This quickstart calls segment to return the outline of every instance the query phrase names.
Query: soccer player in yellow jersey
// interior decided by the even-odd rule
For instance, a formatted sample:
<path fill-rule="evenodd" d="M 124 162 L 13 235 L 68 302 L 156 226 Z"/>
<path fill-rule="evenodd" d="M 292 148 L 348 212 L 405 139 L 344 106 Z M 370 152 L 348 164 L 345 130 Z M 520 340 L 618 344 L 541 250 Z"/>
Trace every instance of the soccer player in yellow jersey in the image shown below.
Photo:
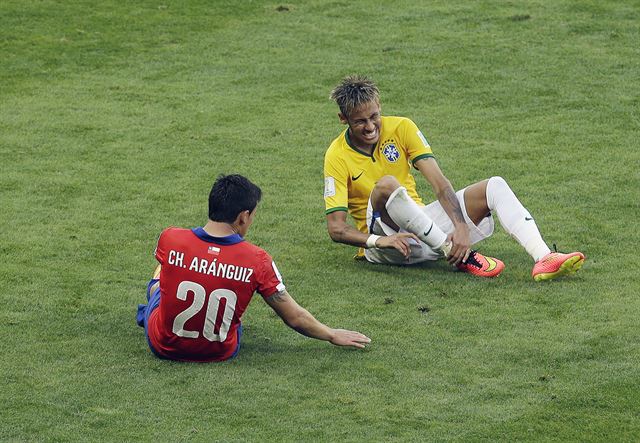
<path fill-rule="evenodd" d="M 459 269 L 482 277 L 496 277 L 505 267 L 499 259 L 486 257 L 471 249 L 472 245 L 491 235 L 495 226 L 492 214 L 496 214 L 503 228 L 519 242 L 535 261 L 532 273 L 534 280 L 547 280 L 578 271 L 586 258 L 579 252 L 565 254 L 551 251 L 543 240 L 533 219 L 502 177 L 492 177 L 455 192 L 436 162 L 429 143 L 412 120 L 401 117 L 382 116 L 378 88 L 369 78 L 349 75 L 330 94 L 339 106 L 338 118 L 347 127 L 331 144 L 325 155 L 324 168 L 325 185 L 324 192 L 328 233 L 333 241 L 361 247 L 359 253 L 372 263 L 409 264 L 444 258 Z M 416 191 L 416 184 L 409 167 L 415 167 L 433 188 L 438 200 L 425 206 Z M 347 212 L 354 219 L 356 229 L 347 222 Z"/>

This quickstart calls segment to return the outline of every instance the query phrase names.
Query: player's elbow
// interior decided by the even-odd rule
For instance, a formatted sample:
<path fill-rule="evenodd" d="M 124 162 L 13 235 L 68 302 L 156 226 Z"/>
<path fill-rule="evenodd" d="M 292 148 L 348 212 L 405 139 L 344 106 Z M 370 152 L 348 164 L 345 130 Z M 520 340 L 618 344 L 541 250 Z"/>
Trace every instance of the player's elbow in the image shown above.
<path fill-rule="evenodd" d="M 340 242 L 341 236 L 341 230 L 329 226 L 328 228 L 328 232 L 329 236 L 333 242 Z"/>
<path fill-rule="evenodd" d="M 336 223 L 328 223 L 327 228 L 329 236 L 333 242 L 341 242 L 343 235 L 343 233 L 345 229 L 344 224 Z"/>
<path fill-rule="evenodd" d="M 341 243 L 345 240 L 349 226 L 347 222 L 347 213 L 342 211 L 335 211 L 328 214 L 326 219 L 327 223 L 327 227 L 328 233 L 331 239 L 335 242 Z"/>

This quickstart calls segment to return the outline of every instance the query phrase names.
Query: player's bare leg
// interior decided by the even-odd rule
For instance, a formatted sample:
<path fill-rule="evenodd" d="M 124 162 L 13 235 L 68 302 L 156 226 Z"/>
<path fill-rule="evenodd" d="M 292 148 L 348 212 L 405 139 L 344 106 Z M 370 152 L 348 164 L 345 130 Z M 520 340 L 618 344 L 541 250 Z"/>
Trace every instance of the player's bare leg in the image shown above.
<path fill-rule="evenodd" d="M 373 210 L 379 213 L 380 217 L 383 222 L 397 231 L 399 231 L 399 227 L 390 217 L 386 209 L 386 204 L 391 194 L 400 187 L 400 184 L 394 176 L 383 176 L 376 184 L 370 196 L 372 204 Z"/>
<path fill-rule="evenodd" d="M 490 214 L 490 210 L 487 204 L 486 191 L 488 180 L 484 180 L 469 186 L 465 189 L 464 196 L 465 208 L 468 216 L 475 225 L 479 225 L 482 220 Z"/>

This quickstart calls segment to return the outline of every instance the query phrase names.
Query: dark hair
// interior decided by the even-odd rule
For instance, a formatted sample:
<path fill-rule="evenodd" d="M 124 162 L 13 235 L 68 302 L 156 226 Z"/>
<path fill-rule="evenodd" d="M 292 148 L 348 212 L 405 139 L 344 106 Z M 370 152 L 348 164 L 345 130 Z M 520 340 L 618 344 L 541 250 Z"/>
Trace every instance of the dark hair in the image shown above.
<path fill-rule="evenodd" d="M 218 222 L 232 223 L 237 218 L 238 214 L 246 210 L 253 211 L 261 198 L 261 189 L 243 176 L 236 174 L 231 175 L 220 175 L 214 183 L 209 195 L 209 211 L 208 216 L 210 220 Z"/>
<path fill-rule="evenodd" d="M 373 81 L 365 76 L 356 75 L 352 75 L 344 78 L 331 92 L 330 98 L 337 103 L 341 112 L 345 117 L 349 117 L 352 112 L 358 107 L 369 102 L 379 100 L 379 90 Z"/>

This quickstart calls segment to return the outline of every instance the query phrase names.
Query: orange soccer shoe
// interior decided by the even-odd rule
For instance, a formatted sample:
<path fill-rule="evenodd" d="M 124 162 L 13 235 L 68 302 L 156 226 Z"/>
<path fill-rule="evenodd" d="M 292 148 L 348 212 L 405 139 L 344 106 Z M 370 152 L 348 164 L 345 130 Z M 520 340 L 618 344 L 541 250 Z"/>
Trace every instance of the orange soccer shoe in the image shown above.
<path fill-rule="evenodd" d="M 466 262 L 467 263 L 461 263 L 457 266 L 460 271 L 467 272 L 480 277 L 496 277 L 502 272 L 505 266 L 501 260 L 494 258 L 484 256 L 476 251 L 472 250 Z"/>
<path fill-rule="evenodd" d="M 573 274 L 581 268 L 586 257 L 580 252 L 567 253 L 551 252 L 535 263 L 532 272 L 532 276 L 535 281 L 539 281 L 550 280 L 565 275 Z"/>

